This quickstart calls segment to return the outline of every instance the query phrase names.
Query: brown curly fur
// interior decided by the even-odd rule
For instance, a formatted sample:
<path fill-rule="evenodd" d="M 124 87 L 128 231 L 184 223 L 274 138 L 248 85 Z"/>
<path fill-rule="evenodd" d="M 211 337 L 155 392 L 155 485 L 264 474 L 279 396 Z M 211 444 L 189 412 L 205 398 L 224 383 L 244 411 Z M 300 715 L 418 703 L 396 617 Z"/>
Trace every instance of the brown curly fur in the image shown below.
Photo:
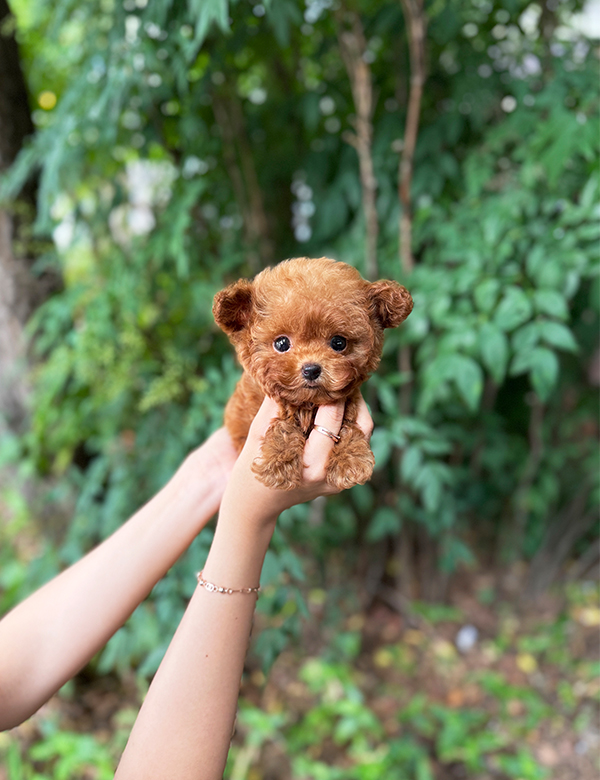
<path fill-rule="evenodd" d="M 383 280 L 369 284 L 352 266 L 326 258 L 295 258 L 263 271 L 252 281 L 240 280 L 217 294 L 214 299 L 213 312 L 216 322 L 229 336 L 244 370 L 242 377 L 225 410 L 225 424 L 238 448 L 242 449 L 251 422 L 266 394 L 278 401 L 280 413 L 265 435 L 260 458 L 252 466 L 257 476 L 265 485 L 290 490 L 298 485 L 302 476 L 304 443 L 312 428 L 318 406 L 344 400 L 346 404 L 340 442 L 333 449 L 327 468 L 327 482 L 340 489 L 367 482 L 373 470 L 374 458 L 363 433 L 356 424 L 360 386 L 376 368 L 380 360 L 384 329 L 398 326 L 412 311 L 412 299 L 407 290 L 396 282 Z M 316 380 L 306 380 L 301 371 L 307 364 L 317 365 L 322 371 Z M 274 340 L 281 336 L 289 337 L 291 348 L 282 354 L 274 348 Z M 333 336 L 343 336 L 347 342 L 345 350 L 337 352 L 329 345 Z"/>

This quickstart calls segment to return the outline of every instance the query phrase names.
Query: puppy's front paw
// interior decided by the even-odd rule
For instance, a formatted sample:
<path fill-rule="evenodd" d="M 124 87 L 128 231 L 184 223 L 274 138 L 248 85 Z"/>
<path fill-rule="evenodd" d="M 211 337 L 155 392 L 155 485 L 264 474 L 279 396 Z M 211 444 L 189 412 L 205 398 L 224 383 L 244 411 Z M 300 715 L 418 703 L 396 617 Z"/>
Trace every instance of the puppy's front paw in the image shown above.
<path fill-rule="evenodd" d="M 349 428 L 341 431 L 342 438 L 339 443 L 335 445 L 330 457 L 327 469 L 327 482 L 338 490 L 343 490 L 358 484 L 363 484 L 371 478 L 375 463 L 374 456 L 364 435 L 358 428 Z"/>
<path fill-rule="evenodd" d="M 268 487 L 289 490 L 299 487 L 302 478 L 303 464 L 302 458 L 305 444 L 305 439 L 301 431 L 289 424 L 278 420 L 268 429 L 263 440 L 260 457 L 256 458 L 252 465 L 252 471 L 261 482 Z"/>
<path fill-rule="evenodd" d="M 300 474 L 297 462 L 269 462 L 262 458 L 256 458 L 252 465 L 252 470 L 260 482 L 270 488 L 275 488 L 285 490 L 291 490 L 299 486 L 300 482 Z"/>

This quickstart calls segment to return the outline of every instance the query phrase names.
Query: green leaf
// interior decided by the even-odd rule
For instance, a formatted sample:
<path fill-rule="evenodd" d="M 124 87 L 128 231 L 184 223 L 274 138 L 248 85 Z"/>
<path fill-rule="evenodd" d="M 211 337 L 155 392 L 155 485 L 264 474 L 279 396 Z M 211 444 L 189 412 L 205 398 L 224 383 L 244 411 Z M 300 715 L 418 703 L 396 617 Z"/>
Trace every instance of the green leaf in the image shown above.
<path fill-rule="evenodd" d="M 521 353 L 525 354 L 538 345 L 540 338 L 541 323 L 538 320 L 529 322 L 514 332 L 512 338 L 512 347 L 515 353 Z"/>
<path fill-rule="evenodd" d="M 425 509 L 430 512 L 434 512 L 438 510 L 441 502 L 443 485 L 440 477 L 439 470 L 435 468 L 435 464 L 425 464 L 420 470 L 415 481 L 415 487 L 419 488 Z"/>
<path fill-rule="evenodd" d="M 546 343 L 563 350 L 573 352 L 577 352 L 579 348 L 577 343 L 571 331 L 563 324 L 553 321 L 544 321 L 540 329 L 541 337 Z"/>
<path fill-rule="evenodd" d="M 305 575 L 302 563 L 302 559 L 289 547 L 284 547 L 279 553 L 280 563 L 284 570 L 291 575 L 292 579 L 298 581 L 305 581 Z"/>
<path fill-rule="evenodd" d="M 494 316 L 494 320 L 501 329 L 505 331 L 511 331 L 528 320 L 531 316 L 532 312 L 532 305 L 528 296 L 522 288 L 513 286 L 507 288 L 500 303 L 497 308 Z"/>
<path fill-rule="evenodd" d="M 505 375 L 508 361 L 508 341 L 505 334 L 498 326 L 491 322 L 487 322 L 482 325 L 479 332 L 479 346 L 480 352 L 484 366 L 488 369 L 495 382 L 500 383 L 503 379 Z"/>
<path fill-rule="evenodd" d="M 448 391 L 448 383 L 453 382 L 460 395 L 470 410 L 476 410 L 483 387 L 483 371 L 477 362 L 471 358 L 460 354 L 452 353 L 437 356 L 428 366 L 424 374 L 425 386 L 420 399 L 421 407 L 428 408 L 441 396 Z"/>
<path fill-rule="evenodd" d="M 536 347 L 535 349 L 517 354 L 511 366 L 510 374 L 517 375 L 529 371 L 533 388 L 542 401 L 547 401 L 555 385 L 559 368 L 558 359 L 553 351 L 542 347 Z"/>
<path fill-rule="evenodd" d="M 539 348 L 534 351 L 532 359 L 531 375 L 531 379 L 534 389 L 542 401 L 547 401 L 555 385 L 558 376 L 559 364 L 555 353 L 547 349 Z"/>
<path fill-rule="evenodd" d="M 454 376 L 454 380 L 461 396 L 470 410 L 475 411 L 479 403 L 483 387 L 483 373 L 480 366 L 472 359 L 465 356 L 456 356 L 456 361 L 457 371 Z"/>
<path fill-rule="evenodd" d="M 533 279 L 537 280 L 538 275 L 544 268 L 547 262 L 547 257 L 544 248 L 541 244 L 536 244 L 527 255 L 526 260 L 526 267 L 528 275 Z"/>
<path fill-rule="evenodd" d="M 540 289 L 534 291 L 533 297 L 535 309 L 538 313 L 550 315 L 562 319 L 568 319 L 568 308 L 567 303 L 563 295 L 559 291 L 548 289 Z"/>
<path fill-rule="evenodd" d="M 377 382 L 377 394 L 383 409 L 387 414 L 393 417 L 396 413 L 398 408 L 398 397 L 397 393 L 391 385 L 387 382 Z"/>
<path fill-rule="evenodd" d="M 591 208 L 597 200 L 598 195 L 599 181 L 598 176 L 594 174 L 587 182 L 580 195 L 580 205 L 587 209 Z"/>
<path fill-rule="evenodd" d="M 195 54 L 198 48 L 204 41 L 211 27 L 215 22 L 222 32 L 229 30 L 229 5 L 227 0 L 188 0 L 188 5 L 191 15 L 196 18 L 193 46 L 189 47 L 190 55 Z"/>
<path fill-rule="evenodd" d="M 275 0 L 275 2 L 264 3 L 267 9 L 267 18 L 273 28 L 276 40 L 282 49 L 288 48 L 290 44 L 290 28 L 293 26 L 299 26 L 302 22 L 302 15 L 299 9 L 294 3 L 283 0 Z"/>
<path fill-rule="evenodd" d="M 480 311 L 487 313 L 491 312 L 497 300 L 501 285 L 498 279 L 493 278 L 491 279 L 486 279 L 477 286 L 474 291 L 474 298 L 476 305 Z"/>
<path fill-rule="evenodd" d="M 424 453 L 436 456 L 448 454 L 452 449 L 452 442 L 448 439 L 439 438 L 437 439 L 423 439 L 420 443 Z"/>
<path fill-rule="evenodd" d="M 483 222 L 483 230 L 485 242 L 489 245 L 495 248 L 505 227 L 505 224 L 502 218 L 499 214 L 494 212 L 486 217 Z"/>
<path fill-rule="evenodd" d="M 416 480 L 423 461 L 423 454 L 421 449 L 417 445 L 412 445 L 407 447 L 403 454 L 401 464 L 401 472 L 403 480 L 408 483 Z"/>
<path fill-rule="evenodd" d="M 454 571 L 460 563 L 472 566 L 476 560 L 470 548 L 460 539 L 453 535 L 449 535 L 444 538 L 442 546 L 442 553 L 440 565 L 443 571 L 450 572 Z"/>
<path fill-rule="evenodd" d="M 580 242 L 596 242 L 600 237 L 600 225 L 596 223 L 589 223 L 579 226 L 575 231 L 577 238 Z"/>
<path fill-rule="evenodd" d="M 284 568 L 280 556 L 271 550 L 267 550 L 261 575 L 261 584 L 263 587 L 277 582 Z"/>
<path fill-rule="evenodd" d="M 392 451 L 392 442 L 389 431 L 383 428 L 376 428 L 371 438 L 370 445 L 375 459 L 376 467 L 380 468 L 388 462 Z"/>

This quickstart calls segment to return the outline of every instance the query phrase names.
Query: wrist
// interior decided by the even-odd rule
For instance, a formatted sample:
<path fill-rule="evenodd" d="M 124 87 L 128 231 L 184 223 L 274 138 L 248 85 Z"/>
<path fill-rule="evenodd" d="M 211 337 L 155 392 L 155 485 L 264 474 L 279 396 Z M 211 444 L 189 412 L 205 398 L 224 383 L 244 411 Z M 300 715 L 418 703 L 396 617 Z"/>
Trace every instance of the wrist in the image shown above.
<path fill-rule="evenodd" d="M 266 553 L 268 549 L 275 526 L 275 521 L 257 523 L 250 521 L 239 513 L 233 514 L 222 509 L 219 515 L 210 551 L 203 568 L 206 579 L 215 583 L 232 588 L 254 587 L 259 584 L 261 571 Z"/>
<path fill-rule="evenodd" d="M 217 527 L 224 534 L 235 536 L 254 546 L 267 548 L 275 529 L 278 516 L 271 513 L 266 513 L 251 507 L 239 506 L 232 506 L 224 499 L 218 514 Z"/>
<path fill-rule="evenodd" d="M 279 509 L 273 508 L 273 502 L 262 500 L 260 495 L 242 492 L 235 490 L 235 485 L 231 484 L 223 496 L 219 512 L 218 523 L 224 526 L 235 526 L 239 532 L 262 536 L 270 538 L 275 528 L 280 513 Z"/>

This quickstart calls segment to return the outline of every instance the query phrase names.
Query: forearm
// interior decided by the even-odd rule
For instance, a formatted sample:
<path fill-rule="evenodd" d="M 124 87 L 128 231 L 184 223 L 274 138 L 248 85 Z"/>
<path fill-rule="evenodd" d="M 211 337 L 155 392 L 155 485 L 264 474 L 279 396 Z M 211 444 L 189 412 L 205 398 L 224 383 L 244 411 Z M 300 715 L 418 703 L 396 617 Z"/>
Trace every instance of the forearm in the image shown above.
<path fill-rule="evenodd" d="M 95 655 L 122 624 L 192 541 L 194 537 L 217 509 L 220 493 L 206 476 L 206 470 L 195 479 L 191 479 L 190 470 L 202 464 L 186 463 L 174 478 L 149 502 L 107 540 L 70 568 L 36 592 L 0 621 L 0 729 L 13 727 L 29 716 Z"/>
<path fill-rule="evenodd" d="M 198 587 L 150 687 L 117 771 L 116 780 L 221 780 L 225 766 L 236 709 L 240 682 L 256 600 L 249 594 L 218 594 Z M 266 398 L 252 424 L 246 444 L 234 467 L 222 500 L 216 532 L 204 570 L 204 579 L 217 585 L 235 589 L 257 586 L 265 556 L 279 513 L 293 505 L 335 491 L 326 484 L 325 464 L 333 446 L 332 440 L 318 433 L 310 436 L 304 451 L 305 466 L 302 485 L 291 491 L 270 489 L 257 481 L 252 472 L 252 464 L 260 449 L 260 442 L 277 411 L 277 404 Z M 316 420 L 335 434 L 339 432 L 343 417 L 343 405 L 319 408 Z"/>
<path fill-rule="evenodd" d="M 224 769 L 236 712 L 239 689 L 256 601 L 254 594 L 213 594 L 198 586 L 146 698 L 115 776 L 119 780 L 142 777 L 148 780 L 220 780 Z M 235 589 L 258 586 L 262 566 L 274 526 L 271 522 L 256 527 L 237 524 L 229 514 L 222 512 L 209 556 L 204 567 L 204 576 L 207 581 Z"/>

